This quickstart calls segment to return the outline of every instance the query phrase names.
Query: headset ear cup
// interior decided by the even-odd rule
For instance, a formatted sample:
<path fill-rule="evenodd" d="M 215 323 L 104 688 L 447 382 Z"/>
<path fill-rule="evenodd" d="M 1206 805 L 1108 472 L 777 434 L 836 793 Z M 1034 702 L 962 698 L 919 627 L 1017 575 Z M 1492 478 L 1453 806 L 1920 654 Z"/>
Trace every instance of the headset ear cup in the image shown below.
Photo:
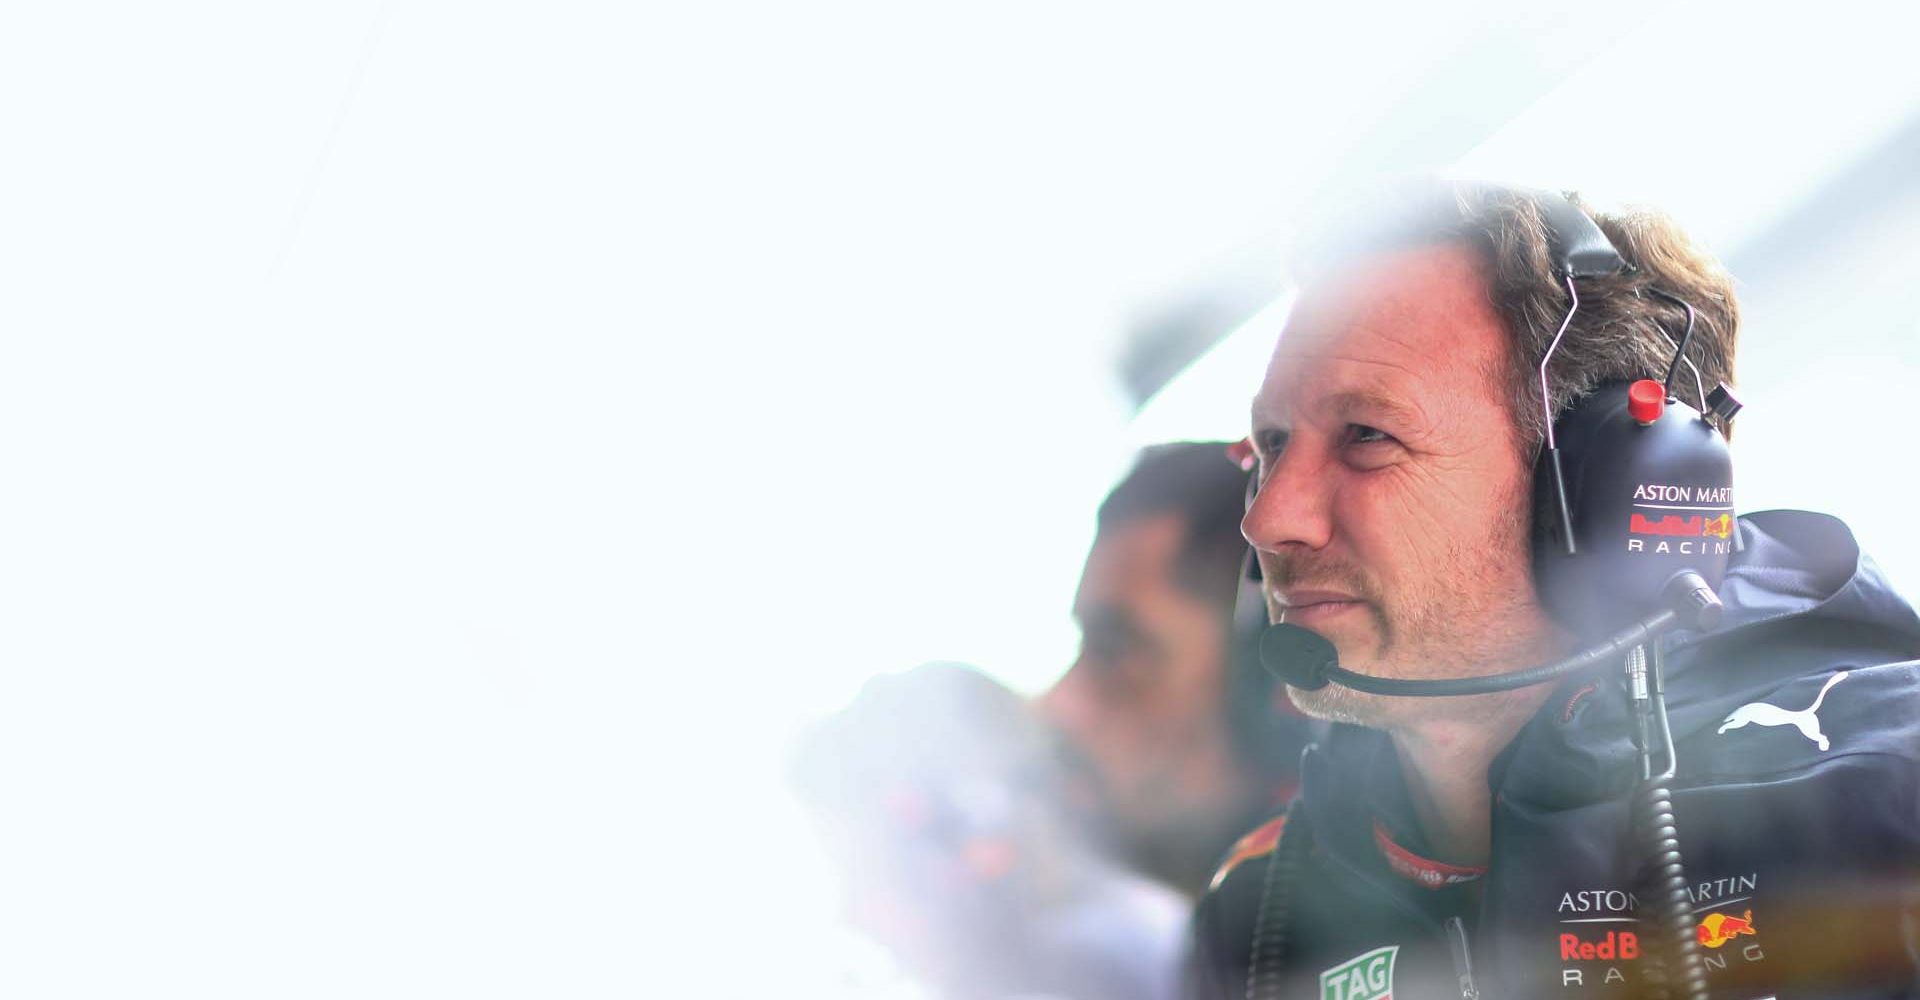
<path fill-rule="evenodd" d="M 1561 456 L 1578 554 L 1568 555 L 1559 542 L 1558 504 L 1552 474 L 1544 457 L 1535 463 L 1534 528 L 1531 537 L 1535 587 L 1543 606 L 1558 623 L 1584 638 L 1604 635 L 1651 611 L 1669 578 L 1686 568 L 1718 588 L 1733 544 L 1731 462 L 1724 440 L 1691 406 L 1669 399 L 1657 418 L 1642 424 L 1627 406 L 1628 382 L 1607 383 L 1574 403 L 1553 425 Z"/>
<path fill-rule="evenodd" d="M 1531 559 L 1537 590 L 1549 554 L 1564 554 L 1562 543 L 1564 529 L 1560 515 L 1559 494 L 1549 453 L 1543 442 L 1537 451 L 1533 471 L 1530 513 L 1530 545 Z"/>
<path fill-rule="evenodd" d="M 1558 452 L 1550 451 L 1542 441 L 1534 462 L 1530 551 L 1534 585 L 1539 602 L 1561 624 L 1569 624 L 1563 611 L 1569 576 L 1577 573 L 1583 561 L 1578 550 L 1568 551 L 1567 539 L 1578 534 L 1584 454 L 1578 446 L 1568 448 L 1569 431 L 1577 433 L 1579 420 L 1569 420 L 1591 397 L 1576 400 L 1554 425 L 1554 439 L 1561 445 Z"/>
<path fill-rule="evenodd" d="M 1570 553 L 1564 542 L 1569 533 L 1582 543 L 1584 484 L 1589 462 L 1588 433 L 1612 394 L 1610 384 L 1574 400 L 1553 422 L 1553 440 L 1559 445 L 1556 452 L 1542 444 L 1536 456 L 1533 485 L 1533 529 L 1531 533 L 1531 552 L 1535 587 L 1542 606 L 1562 625 L 1575 628 L 1579 615 L 1568 606 L 1577 599 L 1568 595 L 1589 590 L 1581 581 L 1581 572 L 1593 563 L 1595 554 L 1581 545 Z"/>

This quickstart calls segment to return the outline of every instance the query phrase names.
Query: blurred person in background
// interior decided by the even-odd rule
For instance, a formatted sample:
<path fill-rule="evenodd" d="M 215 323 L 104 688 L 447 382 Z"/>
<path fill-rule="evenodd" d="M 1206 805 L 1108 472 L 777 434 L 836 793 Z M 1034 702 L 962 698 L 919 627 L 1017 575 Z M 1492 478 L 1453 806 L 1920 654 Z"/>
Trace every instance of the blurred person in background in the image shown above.
<path fill-rule="evenodd" d="M 1244 571 L 1249 547 L 1240 532 L 1249 474 L 1228 454 L 1228 442 L 1183 442 L 1147 447 L 1098 509 L 1096 533 L 1072 607 L 1082 632 L 1081 652 L 1069 670 L 1038 702 L 1045 717 L 1061 732 L 1092 786 L 1095 822 L 1126 863 L 1196 899 L 1234 839 L 1290 799 L 1309 722 L 1287 703 L 1251 648 L 1265 617 Z M 1253 616 L 1236 628 L 1236 602 Z"/>
<path fill-rule="evenodd" d="M 1337 723 L 1305 761 L 1297 801 L 1232 856 L 1196 915 L 1192 994 L 1203 998 L 1548 996 L 1907 997 L 1920 995 L 1920 619 L 1835 518 L 1794 510 L 1710 517 L 1699 503 L 1732 504 L 1717 491 L 1596 472 L 1588 497 L 1620 495 L 1619 543 L 1583 555 L 1616 561 L 1663 545 L 1724 545 L 1723 616 L 1664 637 L 1666 742 L 1633 706 L 1624 644 L 1592 670 L 1499 692 L 1437 698 L 1365 692 L 1291 672 L 1289 694 L 1308 713 Z M 1361 675 L 1436 683 L 1512 672 L 1560 659 L 1593 641 L 1574 616 L 1616 594 L 1568 604 L 1538 587 L 1560 557 L 1542 446 L 1548 426 L 1590 394 L 1618 435 L 1656 426 L 1662 385 L 1626 408 L 1624 382 L 1666 372 L 1683 328 L 1698 328 L 1687 356 L 1699 370 L 1665 386 L 1695 410 L 1713 409 L 1700 388 L 1731 381 L 1738 315 L 1731 278 L 1668 219 L 1649 211 L 1591 216 L 1629 267 L 1602 255 L 1571 296 L 1571 256 L 1595 240 L 1576 203 L 1541 192 L 1448 185 L 1320 263 L 1288 319 L 1251 412 L 1259 484 L 1243 527 L 1260 560 L 1269 615 Z M 1638 742 L 1671 750 L 1678 853 L 1670 829 L 1652 834 Z M 1894 448 L 1899 428 L 1837 428 L 1885 435 Z"/>
<path fill-rule="evenodd" d="M 1176 894 L 1117 865 L 1091 843 L 1077 816 L 1065 804 L 1067 780 L 1048 733 L 1022 698 L 971 667 L 930 664 L 868 682 L 852 705 L 806 734 L 794 758 L 793 780 L 843 878 L 848 922 L 888 950 L 921 993 L 944 1000 L 1040 1000 L 1164 1000 L 1175 992 L 1189 904 Z"/>

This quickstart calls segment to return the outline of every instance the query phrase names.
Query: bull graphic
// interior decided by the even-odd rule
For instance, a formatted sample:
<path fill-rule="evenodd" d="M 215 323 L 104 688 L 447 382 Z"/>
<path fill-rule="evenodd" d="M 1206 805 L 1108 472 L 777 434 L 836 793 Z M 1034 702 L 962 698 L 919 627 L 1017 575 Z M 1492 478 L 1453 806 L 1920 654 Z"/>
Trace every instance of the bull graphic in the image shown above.
<path fill-rule="evenodd" d="M 1752 920 L 1752 912 L 1749 908 L 1740 918 L 1718 912 L 1709 914 L 1700 921 L 1697 928 L 1698 940 L 1701 945 L 1708 948 L 1718 948 L 1737 936 L 1744 935 L 1757 936 Z"/>

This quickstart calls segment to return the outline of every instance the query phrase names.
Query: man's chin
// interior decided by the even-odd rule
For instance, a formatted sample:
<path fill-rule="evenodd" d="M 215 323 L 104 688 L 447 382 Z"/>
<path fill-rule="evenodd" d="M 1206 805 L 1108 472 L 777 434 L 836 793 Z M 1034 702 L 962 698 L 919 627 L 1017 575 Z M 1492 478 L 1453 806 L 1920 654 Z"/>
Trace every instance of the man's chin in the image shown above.
<path fill-rule="evenodd" d="M 1321 688 L 1310 690 L 1287 686 L 1288 697 L 1302 713 L 1317 719 L 1387 729 L 1410 712 L 1418 712 L 1423 702 L 1431 709 L 1432 699 L 1380 695 L 1358 691 L 1330 681 Z M 1363 662 L 1347 668 L 1366 675 L 1392 678 L 1405 676 L 1390 666 Z"/>
<path fill-rule="evenodd" d="M 1327 721 L 1369 726 L 1378 725 L 1384 718 L 1386 699 L 1331 683 L 1312 691 L 1288 685 L 1287 692 L 1290 700 L 1297 709 L 1309 717 Z"/>
<path fill-rule="evenodd" d="M 1439 697 L 1393 696 L 1360 692 L 1333 682 L 1312 691 L 1287 685 L 1287 696 L 1301 712 L 1313 718 L 1386 730 L 1394 730 L 1417 722 L 1449 719 L 1476 722 L 1484 721 L 1503 705 L 1543 698 L 1553 685 L 1547 682 L 1514 691 L 1465 696 Z M 1406 679 L 1406 673 L 1377 665 L 1360 665 L 1349 669 L 1371 676 Z M 1462 673 L 1443 676 L 1466 676 Z"/>

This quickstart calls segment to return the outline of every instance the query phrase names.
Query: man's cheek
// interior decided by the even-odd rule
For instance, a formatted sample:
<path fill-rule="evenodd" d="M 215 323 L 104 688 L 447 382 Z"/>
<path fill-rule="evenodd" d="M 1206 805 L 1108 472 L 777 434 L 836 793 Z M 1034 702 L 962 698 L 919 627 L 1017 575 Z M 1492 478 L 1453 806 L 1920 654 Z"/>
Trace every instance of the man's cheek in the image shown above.
<path fill-rule="evenodd" d="M 1380 520 L 1388 534 L 1388 543 L 1398 551 L 1412 555 L 1411 561 L 1424 563 L 1435 560 L 1465 544 L 1477 547 L 1502 542 L 1525 494 L 1508 469 L 1491 470 L 1462 461 L 1453 466 L 1411 465 L 1382 483 Z"/>
<path fill-rule="evenodd" d="M 1424 563 L 1430 553 L 1444 551 L 1474 519 L 1469 508 L 1470 501 L 1449 490 L 1434 488 L 1431 477 L 1408 472 L 1396 482 L 1385 482 L 1370 510 L 1365 512 L 1365 530 L 1377 540 L 1377 547 L 1383 550 L 1374 557 L 1377 562 L 1403 565 Z"/>

